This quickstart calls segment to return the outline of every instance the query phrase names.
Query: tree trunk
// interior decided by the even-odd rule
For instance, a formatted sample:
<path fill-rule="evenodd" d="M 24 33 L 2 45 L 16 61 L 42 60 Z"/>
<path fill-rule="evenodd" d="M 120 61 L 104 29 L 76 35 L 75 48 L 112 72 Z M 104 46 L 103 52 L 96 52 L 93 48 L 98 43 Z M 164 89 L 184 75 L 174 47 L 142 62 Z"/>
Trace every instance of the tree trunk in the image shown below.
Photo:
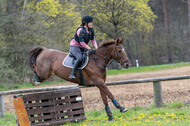
<path fill-rule="evenodd" d="M 164 22 L 166 33 L 170 32 L 169 31 L 168 26 L 168 22 L 167 19 L 168 21 L 167 16 L 167 11 L 166 0 L 162 0 L 163 9 L 164 17 Z"/>
<path fill-rule="evenodd" d="M 190 35 L 190 0 L 186 1 L 188 2 L 188 29 Z"/>
<path fill-rule="evenodd" d="M 164 19 L 165 33 L 167 44 L 168 57 L 168 61 L 169 63 L 172 62 L 171 49 L 171 47 L 169 39 L 169 31 L 168 22 L 167 13 L 167 9 L 166 0 L 162 0 L 163 11 L 164 15 Z"/>

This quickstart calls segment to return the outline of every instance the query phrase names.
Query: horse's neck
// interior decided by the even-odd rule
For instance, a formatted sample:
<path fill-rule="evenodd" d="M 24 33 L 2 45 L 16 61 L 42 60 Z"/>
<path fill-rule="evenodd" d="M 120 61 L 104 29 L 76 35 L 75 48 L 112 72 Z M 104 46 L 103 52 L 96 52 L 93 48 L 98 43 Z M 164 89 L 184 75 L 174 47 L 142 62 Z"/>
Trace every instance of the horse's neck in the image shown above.
<path fill-rule="evenodd" d="M 97 52 L 97 54 L 104 56 L 106 59 L 106 65 L 108 64 L 111 58 L 111 56 L 112 48 L 109 46 L 105 46 L 107 47 L 103 47 L 99 48 L 96 52 Z M 100 58 L 103 60 L 105 60 L 104 58 Z"/>

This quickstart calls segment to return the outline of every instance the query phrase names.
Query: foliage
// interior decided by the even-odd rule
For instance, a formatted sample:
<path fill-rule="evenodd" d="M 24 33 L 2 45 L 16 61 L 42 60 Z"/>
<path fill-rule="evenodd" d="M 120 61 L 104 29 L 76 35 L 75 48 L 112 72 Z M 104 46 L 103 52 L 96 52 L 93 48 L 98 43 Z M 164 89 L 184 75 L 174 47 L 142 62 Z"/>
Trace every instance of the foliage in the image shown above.
<path fill-rule="evenodd" d="M 81 17 L 79 13 L 75 11 L 75 7 L 77 6 L 71 3 L 70 3 L 66 0 L 62 1 L 58 0 L 42 0 L 38 2 L 39 1 L 35 0 L 31 2 L 29 2 L 27 7 L 28 13 L 29 13 L 33 16 L 32 17 L 34 20 L 31 25 L 31 29 L 36 32 L 36 38 L 37 42 L 43 45 L 49 45 L 57 47 L 61 47 L 60 49 L 67 51 L 68 51 L 70 41 L 73 36 L 76 29 L 79 25 L 81 20 Z"/>
<path fill-rule="evenodd" d="M 81 7 L 83 12 L 86 13 L 92 14 L 95 20 L 94 23 L 99 32 L 106 34 L 107 37 L 110 38 L 124 37 L 125 38 L 130 35 L 133 34 L 138 31 L 139 32 L 148 32 L 153 30 L 153 25 L 151 24 L 155 21 L 156 17 L 149 6 L 148 3 L 149 0 L 99 0 L 85 0 L 81 2 L 80 2 L 82 7 Z"/>
<path fill-rule="evenodd" d="M 80 14 L 77 12 L 75 12 L 75 4 L 70 3 L 66 0 L 62 1 L 63 0 L 40 0 L 42 1 L 35 0 L 31 1 L 15 0 L 13 1 L 0 1 L 2 3 L 8 7 L 5 11 L 1 5 L 0 11 L 3 16 L 0 20 L 1 21 L 0 26 L 0 49 L 2 52 L 0 55 L 0 68 L 2 68 L 0 71 L 0 76 L 1 78 L 0 83 L 7 83 L 11 84 L 16 83 L 22 83 L 28 80 L 32 77 L 32 72 L 29 66 L 28 59 L 29 55 L 29 51 L 35 46 L 43 46 L 68 51 L 69 49 L 69 44 L 72 37 L 76 29 L 80 23 Z"/>

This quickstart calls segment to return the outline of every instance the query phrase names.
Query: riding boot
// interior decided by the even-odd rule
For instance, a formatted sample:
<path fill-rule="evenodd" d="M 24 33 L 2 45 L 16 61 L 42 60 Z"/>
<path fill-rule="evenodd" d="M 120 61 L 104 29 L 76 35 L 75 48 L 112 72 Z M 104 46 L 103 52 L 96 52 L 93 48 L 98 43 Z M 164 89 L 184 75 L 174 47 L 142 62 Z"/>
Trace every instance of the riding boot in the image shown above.
<path fill-rule="evenodd" d="M 77 59 L 74 64 L 72 71 L 69 77 L 71 79 L 76 79 L 75 74 L 77 69 L 80 64 L 80 60 Z"/>

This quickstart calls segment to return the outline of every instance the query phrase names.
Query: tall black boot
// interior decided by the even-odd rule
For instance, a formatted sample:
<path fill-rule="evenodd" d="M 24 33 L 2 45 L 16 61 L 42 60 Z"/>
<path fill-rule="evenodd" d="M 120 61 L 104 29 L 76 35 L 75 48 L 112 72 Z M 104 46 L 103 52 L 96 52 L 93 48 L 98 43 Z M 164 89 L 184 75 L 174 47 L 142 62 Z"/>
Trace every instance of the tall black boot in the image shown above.
<path fill-rule="evenodd" d="M 74 66 L 71 73 L 69 77 L 71 79 L 76 79 L 75 74 L 77 69 L 80 64 L 80 60 L 77 59 L 74 64 Z"/>

